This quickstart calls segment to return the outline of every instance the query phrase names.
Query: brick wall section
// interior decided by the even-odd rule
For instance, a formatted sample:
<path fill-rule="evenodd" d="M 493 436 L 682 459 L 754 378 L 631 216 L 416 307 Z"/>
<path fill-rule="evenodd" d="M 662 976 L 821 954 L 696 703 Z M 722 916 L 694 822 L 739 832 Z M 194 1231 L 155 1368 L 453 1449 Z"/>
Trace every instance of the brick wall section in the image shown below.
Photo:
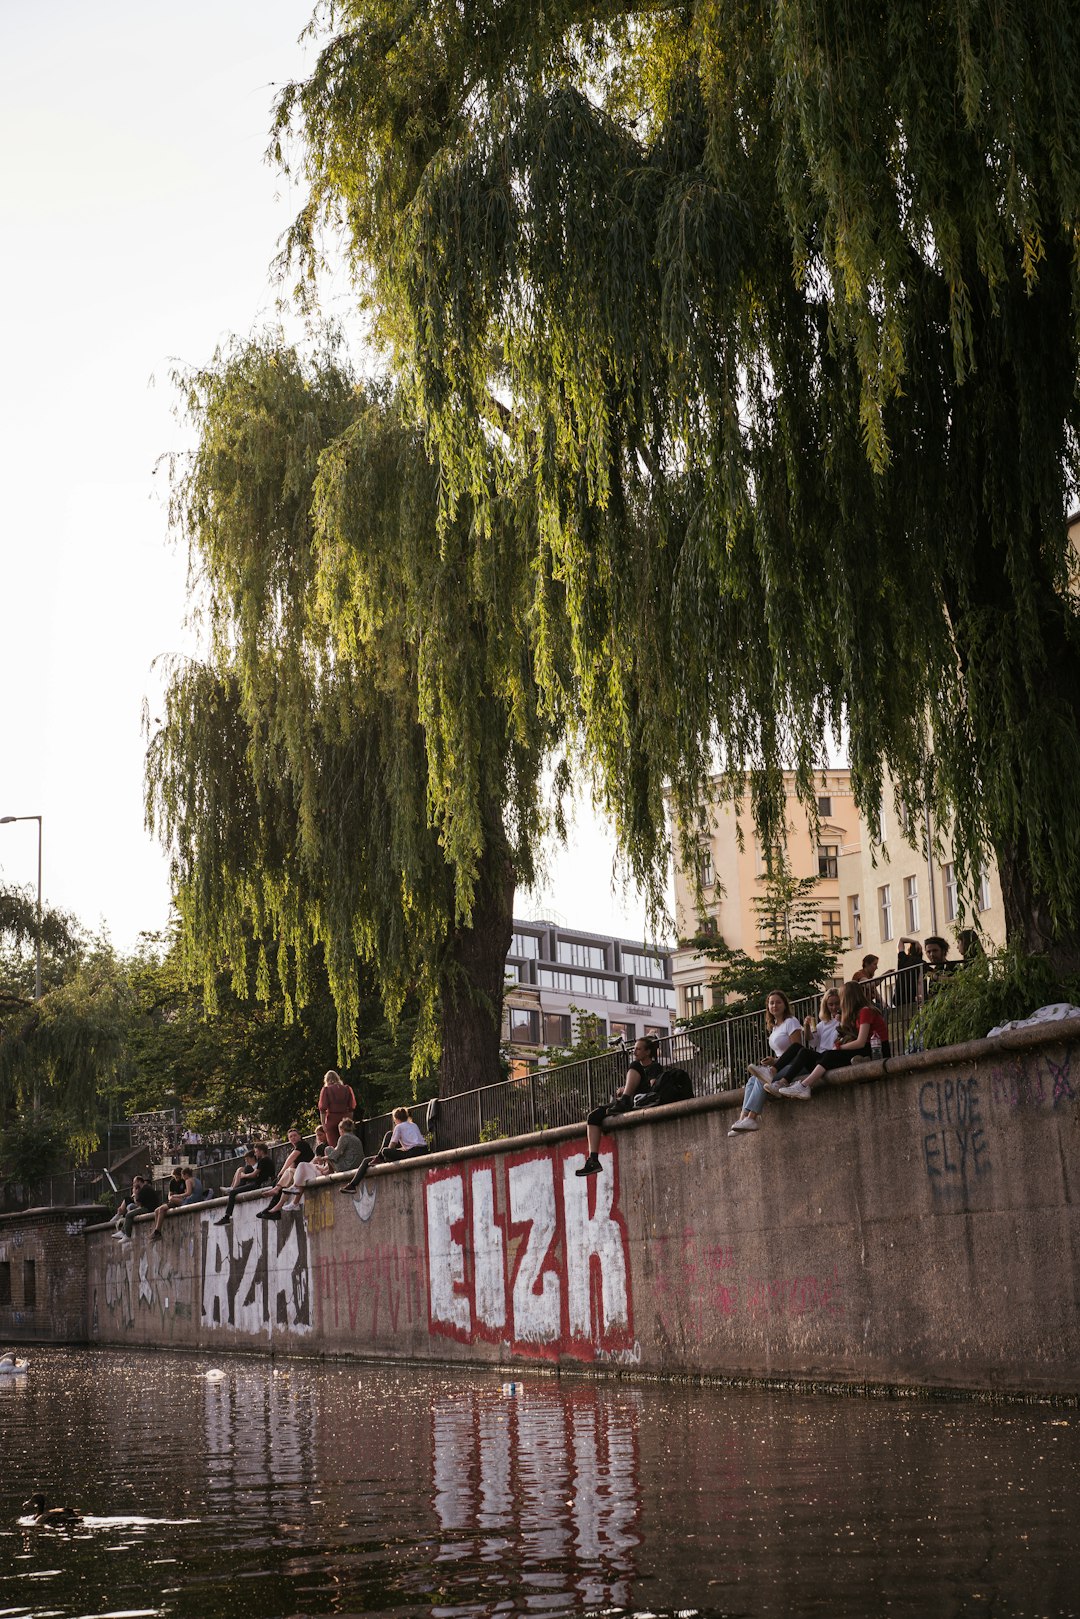
<path fill-rule="evenodd" d="M 257 1221 L 260 1197 L 240 1200 L 231 1226 L 218 1227 L 221 1201 L 166 1218 L 161 1243 L 150 1242 L 151 1220 L 138 1221 L 129 1247 L 96 1232 L 67 1242 L 87 1255 L 86 1330 L 92 1344 L 193 1347 L 209 1357 L 262 1347 L 271 1353 L 636 1371 L 648 1374 L 1080 1396 L 1080 1025 L 1075 1022 L 853 1069 L 807 1103 L 770 1101 L 759 1133 L 729 1139 L 738 1097 L 695 1099 L 652 1117 L 619 1119 L 602 1143 L 603 1175 L 580 1181 L 581 1128 L 477 1146 L 373 1172 L 356 1197 L 320 1184 L 299 1216 Z M 78 1298 L 72 1270 L 66 1299 Z"/>
<path fill-rule="evenodd" d="M 102 1210 L 96 1205 L 34 1209 L 0 1217 L 0 1346 L 25 1342 L 77 1343 L 86 1341 L 86 1244 L 81 1235 L 85 1226 L 100 1219 Z"/>

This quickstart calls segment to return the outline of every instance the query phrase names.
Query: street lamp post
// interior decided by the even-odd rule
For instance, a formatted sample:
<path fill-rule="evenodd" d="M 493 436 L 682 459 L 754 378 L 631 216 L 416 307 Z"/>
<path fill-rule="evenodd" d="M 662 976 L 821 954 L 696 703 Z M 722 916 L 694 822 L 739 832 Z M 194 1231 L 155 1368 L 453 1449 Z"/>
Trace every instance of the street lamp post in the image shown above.
<path fill-rule="evenodd" d="M 40 1000 L 42 996 L 42 982 L 41 967 L 42 945 L 41 935 L 42 927 L 42 815 L 8 816 L 0 817 L 0 824 L 9 824 L 20 821 L 36 821 L 38 829 L 37 902 L 36 948 L 35 971 L 35 1000 Z"/>

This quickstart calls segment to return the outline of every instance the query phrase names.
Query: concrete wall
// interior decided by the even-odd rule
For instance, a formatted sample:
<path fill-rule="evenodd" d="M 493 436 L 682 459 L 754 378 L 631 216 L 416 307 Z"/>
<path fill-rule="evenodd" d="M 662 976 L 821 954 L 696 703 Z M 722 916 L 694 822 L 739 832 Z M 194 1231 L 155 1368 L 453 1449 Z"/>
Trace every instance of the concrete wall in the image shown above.
<path fill-rule="evenodd" d="M 88 1336 L 95 1344 L 200 1346 L 209 1353 L 264 1346 L 278 1353 L 621 1367 L 650 1372 L 1080 1395 L 1078 1155 L 1080 1020 L 1033 1033 L 859 1068 L 808 1103 L 771 1103 L 761 1132 L 729 1139 L 734 1098 L 694 1101 L 651 1120 L 621 1120 L 603 1143 L 604 1174 L 580 1181 L 581 1135 L 563 1131 L 475 1148 L 372 1174 L 357 1197 L 320 1186 L 300 1217 L 258 1222 L 259 1198 L 239 1203 L 231 1228 L 213 1226 L 221 1204 L 166 1219 L 163 1242 L 151 1245 L 145 1220 L 127 1250 L 103 1235 L 86 1235 Z"/>

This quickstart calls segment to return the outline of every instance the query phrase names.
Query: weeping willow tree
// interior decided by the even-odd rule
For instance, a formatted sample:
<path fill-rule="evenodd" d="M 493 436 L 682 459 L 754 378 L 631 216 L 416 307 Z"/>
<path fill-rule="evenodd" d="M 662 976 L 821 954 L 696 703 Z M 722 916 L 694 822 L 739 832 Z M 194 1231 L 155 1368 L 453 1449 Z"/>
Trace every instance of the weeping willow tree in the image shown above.
<path fill-rule="evenodd" d="M 187 968 L 203 977 L 209 997 L 221 963 L 231 963 L 237 992 L 267 994 L 272 970 L 297 1005 L 309 999 L 311 953 L 319 949 L 337 1007 L 340 1054 L 356 1056 L 361 961 L 368 963 L 391 1016 L 413 991 L 420 1004 L 414 1072 L 438 1060 L 443 1095 L 497 1079 L 502 991 L 515 885 L 533 877 L 533 851 L 543 827 L 538 776 L 562 726 L 558 706 L 538 701 L 528 505 L 499 491 L 485 501 L 482 524 L 470 499 L 459 500 L 453 520 L 438 527 L 438 472 L 388 394 L 359 386 L 332 347 L 309 361 L 272 339 L 236 347 L 187 379 L 187 401 L 198 446 L 174 479 L 173 517 L 187 540 L 204 599 L 208 655 L 175 670 L 148 754 L 148 817 L 169 846 Z M 246 982 L 251 932 L 259 943 L 253 987 Z"/>
<path fill-rule="evenodd" d="M 1065 516 L 1077 469 L 1080 302 L 1080 14 L 1069 0 L 980 1 L 698 0 L 679 7 L 510 0 L 336 0 L 314 22 L 323 46 L 310 79 L 287 87 L 278 104 L 276 152 L 309 191 L 285 256 L 312 273 L 325 226 L 345 235 L 361 290 L 404 393 L 441 465 L 440 522 L 451 533 L 462 508 L 484 523 L 506 480 L 528 480 L 537 514 L 539 636 L 551 622 L 545 580 L 564 581 L 567 643 L 589 744 L 628 853 L 640 874 L 664 846 L 654 780 L 668 774 L 686 826 L 715 750 L 736 775 L 749 768 L 763 837 L 774 838 L 783 812 L 779 769 L 793 766 L 808 803 L 823 739 L 846 724 L 855 793 L 871 824 L 888 781 L 916 824 L 924 802 L 954 830 L 958 870 L 969 893 L 988 847 L 997 855 L 1011 937 L 1080 963 L 1080 814 L 1073 786 L 1080 764 L 1080 639 Z"/>

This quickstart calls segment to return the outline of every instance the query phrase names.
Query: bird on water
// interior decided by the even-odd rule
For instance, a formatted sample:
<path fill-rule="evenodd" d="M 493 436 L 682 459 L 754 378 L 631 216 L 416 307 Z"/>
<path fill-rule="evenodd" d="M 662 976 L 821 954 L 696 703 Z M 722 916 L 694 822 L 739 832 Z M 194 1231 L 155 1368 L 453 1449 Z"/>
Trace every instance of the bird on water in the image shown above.
<path fill-rule="evenodd" d="M 40 1492 L 29 1498 L 23 1505 L 23 1510 L 32 1514 L 34 1523 L 40 1525 L 49 1525 L 59 1527 L 73 1527 L 83 1522 L 83 1516 L 77 1510 L 67 1506 L 58 1506 L 48 1507 L 46 1497 Z"/>

